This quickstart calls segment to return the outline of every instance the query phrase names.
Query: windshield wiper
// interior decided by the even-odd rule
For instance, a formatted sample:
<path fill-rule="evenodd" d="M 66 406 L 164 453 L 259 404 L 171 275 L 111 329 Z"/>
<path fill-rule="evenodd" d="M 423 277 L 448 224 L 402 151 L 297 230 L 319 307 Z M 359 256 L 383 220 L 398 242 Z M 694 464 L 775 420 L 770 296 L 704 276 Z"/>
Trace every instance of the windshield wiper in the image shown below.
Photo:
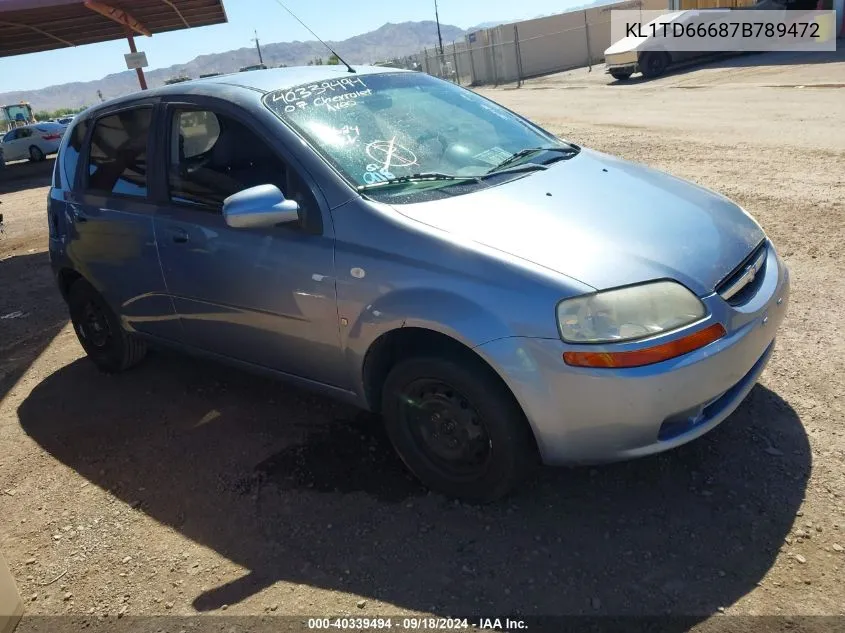
<path fill-rule="evenodd" d="M 505 174 L 514 173 L 523 173 L 527 172 L 547 170 L 549 167 L 545 164 L 531 162 L 517 165 L 507 166 L 503 168 L 494 168 L 479 178 L 482 180 L 486 180 L 493 177 Z"/>
<path fill-rule="evenodd" d="M 563 147 L 552 146 L 548 147 L 543 147 L 525 148 L 513 154 L 491 169 L 486 174 L 490 174 L 498 172 L 511 165 L 521 159 L 539 153 L 547 151 L 552 152 L 557 152 L 566 154 L 573 156 L 577 154 L 579 150 L 573 147 Z"/>
<path fill-rule="evenodd" d="M 395 177 L 379 182 L 357 186 L 357 191 L 364 191 L 393 185 L 417 182 L 434 181 L 471 181 L 480 182 L 479 178 L 475 176 L 461 176 L 453 175 L 437 172 L 424 172 L 408 175 Z"/>

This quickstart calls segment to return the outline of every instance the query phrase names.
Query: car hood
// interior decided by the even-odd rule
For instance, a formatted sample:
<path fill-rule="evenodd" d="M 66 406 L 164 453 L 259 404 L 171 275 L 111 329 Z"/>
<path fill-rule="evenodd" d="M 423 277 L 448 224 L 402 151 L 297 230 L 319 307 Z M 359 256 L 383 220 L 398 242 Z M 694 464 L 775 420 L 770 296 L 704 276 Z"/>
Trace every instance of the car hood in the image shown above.
<path fill-rule="evenodd" d="M 743 260 L 764 237 L 762 229 L 746 212 L 723 196 L 664 173 L 590 150 L 583 150 L 577 157 L 553 164 L 549 169 L 470 194 L 421 203 L 393 205 L 398 212 L 412 219 L 553 270 L 600 290 L 660 278 L 675 278 L 701 297 L 713 292 L 716 285 Z"/>

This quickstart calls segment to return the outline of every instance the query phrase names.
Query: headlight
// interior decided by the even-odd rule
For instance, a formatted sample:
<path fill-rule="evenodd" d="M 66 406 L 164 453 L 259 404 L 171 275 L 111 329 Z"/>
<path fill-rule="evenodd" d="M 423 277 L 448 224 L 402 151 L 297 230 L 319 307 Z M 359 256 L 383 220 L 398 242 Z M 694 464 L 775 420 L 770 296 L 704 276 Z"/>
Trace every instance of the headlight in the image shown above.
<path fill-rule="evenodd" d="M 702 302 L 690 291 L 679 283 L 671 281 L 659 281 L 651 283 L 611 290 L 565 300 L 558 304 L 557 314 L 562 340 L 572 343 L 602 343 L 632 340 L 676 329 L 699 320 L 706 316 L 706 310 Z"/>

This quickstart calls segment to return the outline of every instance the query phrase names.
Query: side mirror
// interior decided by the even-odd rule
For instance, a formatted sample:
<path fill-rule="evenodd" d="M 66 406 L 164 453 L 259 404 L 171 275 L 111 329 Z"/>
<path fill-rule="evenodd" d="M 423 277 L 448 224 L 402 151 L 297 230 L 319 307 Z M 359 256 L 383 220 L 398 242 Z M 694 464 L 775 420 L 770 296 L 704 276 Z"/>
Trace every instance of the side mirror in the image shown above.
<path fill-rule="evenodd" d="M 223 207 L 223 215 L 228 226 L 235 228 L 262 228 L 271 227 L 281 223 L 295 222 L 300 220 L 299 206 L 296 201 L 286 199 L 278 187 L 269 184 L 249 188 L 232 195 L 224 200 Z"/>

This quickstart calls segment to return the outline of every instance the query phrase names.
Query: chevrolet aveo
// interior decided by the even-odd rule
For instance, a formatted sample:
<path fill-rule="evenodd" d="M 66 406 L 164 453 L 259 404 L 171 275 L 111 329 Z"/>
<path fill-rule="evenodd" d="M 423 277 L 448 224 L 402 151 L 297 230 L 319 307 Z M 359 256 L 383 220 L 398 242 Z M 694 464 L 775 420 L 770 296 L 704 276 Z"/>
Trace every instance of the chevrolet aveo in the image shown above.
<path fill-rule="evenodd" d="M 772 354 L 775 334 L 788 305 L 788 271 L 760 227 L 743 209 L 720 195 L 663 173 L 563 141 L 529 121 L 472 92 L 420 73 L 326 66 L 249 72 L 174 85 L 98 105 L 77 117 L 62 142 L 49 200 L 50 258 L 82 347 L 97 366 L 108 373 L 122 371 L 141 361 L 148 345 L 168 345 L 284 378 L 381 414 L 395 448 L 409 469 L 431 488 L 462 498 L 486 502 L 507 493 L 538 464 L 579 464 L 625 459 L 665 451 L 700 436 L 724 420 L 749 392 Z"/>

